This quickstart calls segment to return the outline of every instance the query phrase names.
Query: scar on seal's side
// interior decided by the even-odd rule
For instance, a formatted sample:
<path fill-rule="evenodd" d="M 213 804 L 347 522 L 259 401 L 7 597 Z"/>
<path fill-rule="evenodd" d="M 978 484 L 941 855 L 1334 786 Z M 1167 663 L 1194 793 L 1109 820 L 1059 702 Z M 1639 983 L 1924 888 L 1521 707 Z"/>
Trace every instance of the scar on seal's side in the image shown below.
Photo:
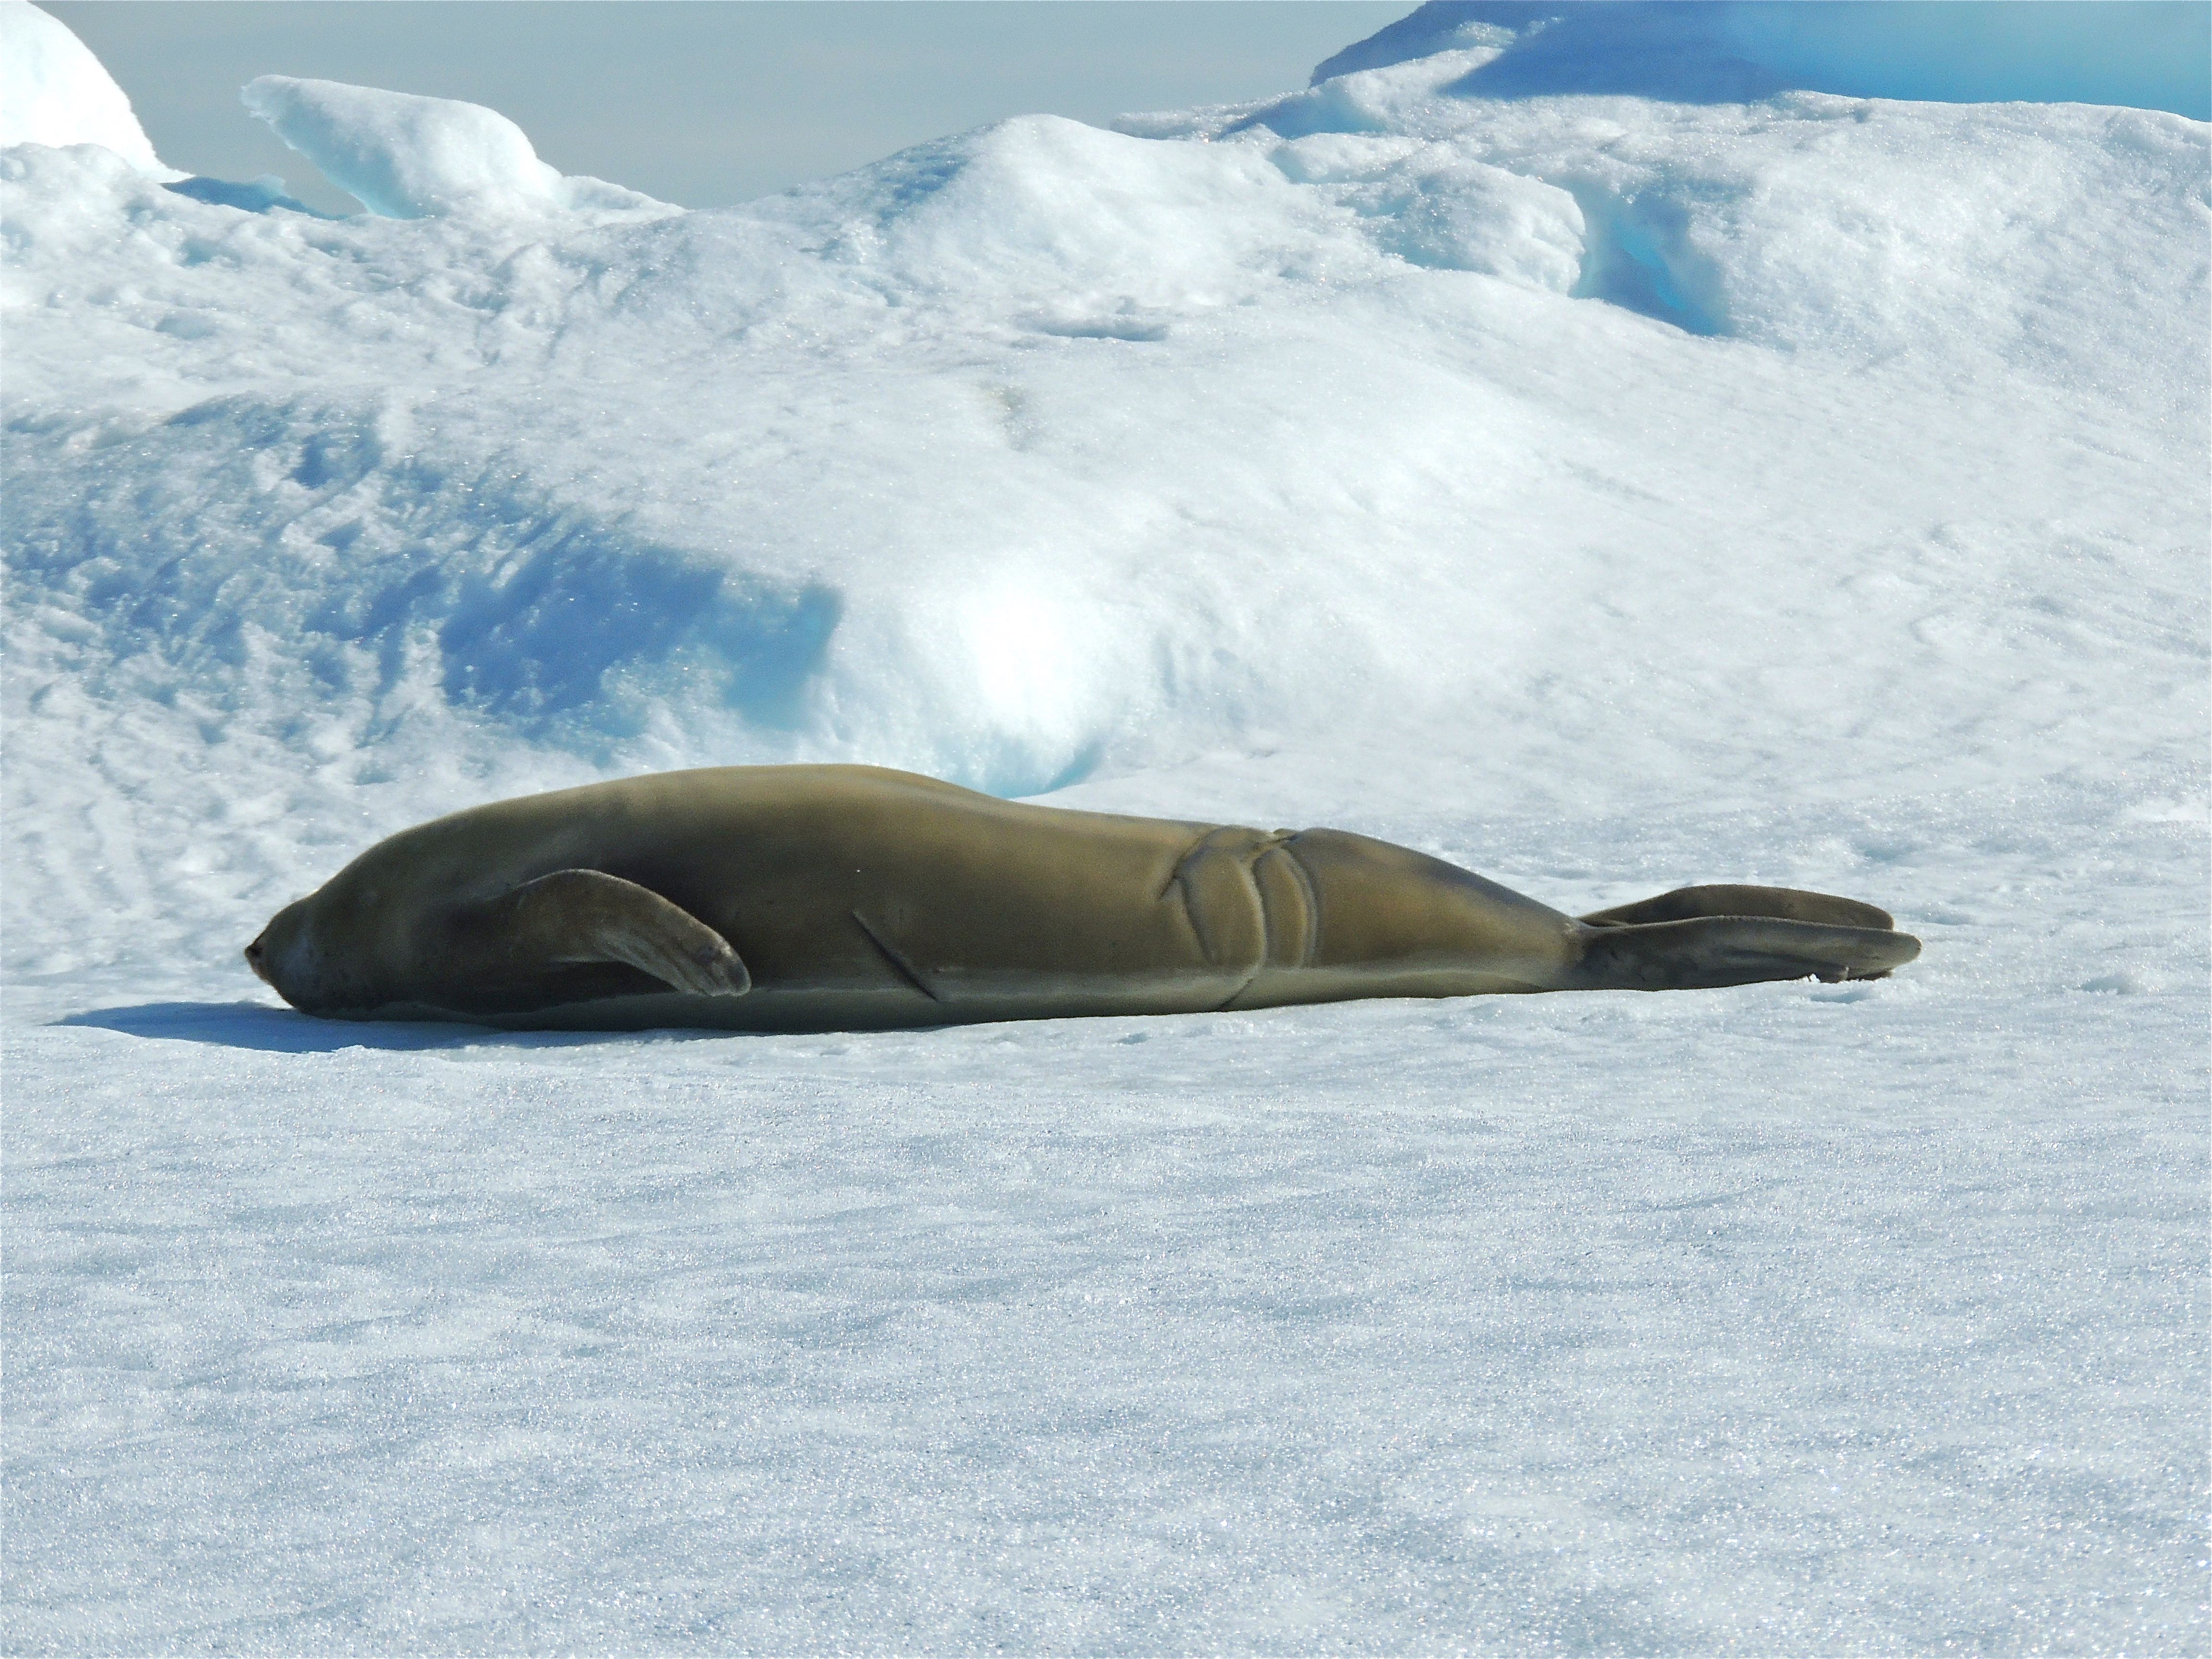
<path fill-rule="evenodd" d="M 1697 886 L 1575 918 L 1425 854 L 1341 830 L 1273 831 L 1103 814 L 1006 802 L 922 776 L 860 766 L 720 768 L 644 776 L 476 807 L 398 834 L 365 852 L 317 892 L 283 909 L 245 952 L 254 970 L 301 1010 L 343 1018 L 451 1019 L 519 1028 L 616 1029 L 681 1026 L 784 1031 L 881 1029 L 1079 1015 L 1187 1012 L 1356 999 L 1584 989 L 1702 988 L 1811 976 L 1830 981 L 1880 977 L 1917 956 L 1920 945 L 1873 905 L 1795 890 L 1741 885 Z"/>

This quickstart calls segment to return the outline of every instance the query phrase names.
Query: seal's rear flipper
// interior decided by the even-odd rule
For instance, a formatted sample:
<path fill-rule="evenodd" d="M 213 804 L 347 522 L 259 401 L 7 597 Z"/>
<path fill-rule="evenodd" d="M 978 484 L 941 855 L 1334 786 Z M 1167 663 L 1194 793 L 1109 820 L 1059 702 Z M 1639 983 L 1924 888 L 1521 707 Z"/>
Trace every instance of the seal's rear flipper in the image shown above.
<path fill-rule="evenodd" d="M 595 870 L 573 869 L 556 872 L 531 882 L 456 918 L 466 936 L 495 956 L 497 970 L 522 975 L 550 966 L 602 962 L 624 963 L 657 978 L 677 991 L 703 996 L 741 996 L 751 988 L 747 967 L 724 938 L 683 908 L 641 885 Z"/>
<path fill-rule="evenodd" d="M 1816 977 L 1825 981 L 1877 978 L 1917 957 L 1921 943 L 1911 935 L 1883 929 L 1753 916 L 1726 915 L 1668 921 L 1590 926 L 1581 934 L 1583 951 L 1574 981 L 1578 988 L 1662 989 L 1717 988 L 1753 982 Z"/>
<path fill-rule="evenodd" d="M 1894 927 L 1892 915 L 1872 905 L 1849 899 L 1800 890 L 1741 884 L 1709 884 L 1679 889 L 1650 899 L 1584 915 L 1577 919 L 1592 927 L 1610 927 L 1724 916 L 1779 919 L 1860 929 L 1887 930 Z"/>

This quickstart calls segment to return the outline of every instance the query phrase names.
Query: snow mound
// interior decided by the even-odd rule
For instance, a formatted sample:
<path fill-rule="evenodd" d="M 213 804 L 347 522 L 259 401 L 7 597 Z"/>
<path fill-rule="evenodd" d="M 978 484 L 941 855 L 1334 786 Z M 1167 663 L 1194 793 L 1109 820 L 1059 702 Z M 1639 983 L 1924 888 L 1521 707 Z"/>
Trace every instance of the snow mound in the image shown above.
<path fill-rule="evenodd" d="M 117 153 L 142 171 L 162 178 L 184 177 L 161 166 L 126 96 L 97 58 L 64 24 L 24 0 L 0 0 L 0 147 L 32 143 L 54 147 L 94 143 Z"/>
<path fill-rule="evenodd" d="M 539 159 L 523 130 L 503 115 L 479 105 L 323 81 L 270 75 L 250 82 L 240 94 L 247 109 L 337 185 L 380 216 L 407 219 L 462 214 L 540 213 L 583 208 L 658 208 L 652 199 L 589 178 L 568 178 Z"/>
<path fill-rule="evenodd" d="M 1314 82 L 1449 52 L 1474 54 L 1450 89 L 1462 95 L 1505 98 L 1565 94 L 1626 94 L 1692 102 L 1752 100 L 1788 89 L 1931 101 L 2071 101 L 2160 109 L 2203 119 L 2212 115 L 2212 9 L 2169 0 L 2005 0 L 1966 6 L 1942 0 L 1686 0 L 1664 4 L 1619 4 L 1607 0 L 1430 0 L 1414 13 L 1328 59 L 1314 71 Z"/>

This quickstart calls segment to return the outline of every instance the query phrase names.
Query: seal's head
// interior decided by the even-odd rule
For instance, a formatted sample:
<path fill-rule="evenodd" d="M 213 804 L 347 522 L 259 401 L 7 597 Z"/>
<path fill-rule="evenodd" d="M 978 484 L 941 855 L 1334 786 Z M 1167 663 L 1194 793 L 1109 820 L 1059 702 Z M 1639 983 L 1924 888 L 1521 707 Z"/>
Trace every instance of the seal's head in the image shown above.
<path fill-rule="evenodd" d="M 337 947 L 344 942 L 343 916 L 333 917 L 327 889 L 282 908 L 243 952 L 250 969 L 293 1006 L 305 1012 L 323 1014 L 339 1012 L 363 1003 L 362 975 Z"/>
<path fill-rule="evenodd" d="M 244 952 L 248 966 L 294 1006 L 307 1012 L 332 1017 L 365 1016 L 397 998 L 389 960 L 396 951 L 404 959 L 414 945 L 404 911 L 381 902 L 381 884 L 349 867 L 314 893 L 280 909 Z"/>

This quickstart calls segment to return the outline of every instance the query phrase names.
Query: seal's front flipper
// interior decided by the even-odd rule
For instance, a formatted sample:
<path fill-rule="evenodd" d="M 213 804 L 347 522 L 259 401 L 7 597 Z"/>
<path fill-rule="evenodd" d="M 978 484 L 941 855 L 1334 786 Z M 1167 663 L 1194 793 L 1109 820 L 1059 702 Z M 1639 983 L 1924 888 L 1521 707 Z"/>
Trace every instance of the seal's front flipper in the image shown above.
<path fill-rule="evenodd" d="M 1585 926 L 1580 935 L 1583 950 L 1574 981 L 1579 988 L 1644 989 L 1709 988 L 1761 981 L 1814 977 L 1827 981 L 1879 978 L 1919 955 L 1919 939 L 1892 930 L 1753 916 L 1724 915 L 1645 923 Z"/>
<path fill-rule="evenodd" d="M 523 885 L 457 918 L 466 935 L 495 957 L 497 971 L 519 977 L 549 966 L 606 962 L 628 963 L 680 992 L 703 996 L 740 996 L 750 988 L 750 977 L 744 962 L 724 938 L 683 908 L 641 885 L 595 870 L 558 871 Z"/>
<path fill-rule="evenodd" d="M 1709 884 L 1679 889 L 1653 898 L 1578 917 L 1589 926 L 1604 927 L 1675 921 L 1719 916 L 1770 918 L 1861 929 L 1886 930 L 1893 927 L 1893 917 L 1877 907 L 1846 898 L 1800 890 L 1741 884 Z"/>

